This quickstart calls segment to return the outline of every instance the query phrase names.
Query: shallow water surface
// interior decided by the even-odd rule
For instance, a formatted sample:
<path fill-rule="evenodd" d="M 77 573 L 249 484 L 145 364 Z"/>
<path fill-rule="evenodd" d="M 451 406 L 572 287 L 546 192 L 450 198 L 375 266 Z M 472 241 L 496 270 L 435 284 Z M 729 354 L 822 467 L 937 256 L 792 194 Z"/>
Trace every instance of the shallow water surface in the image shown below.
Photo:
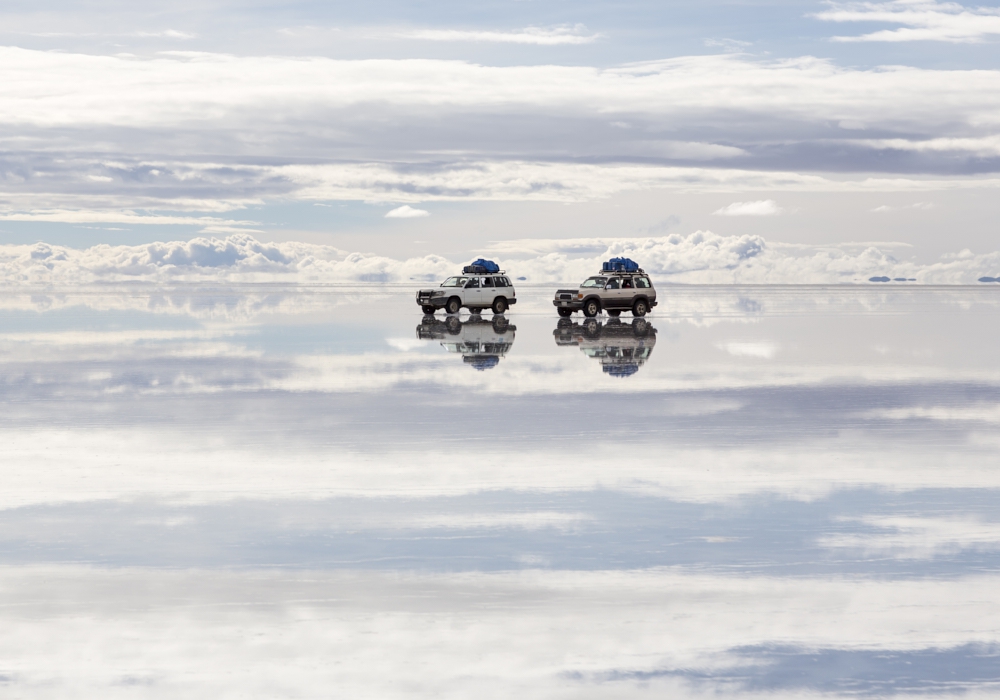
<path fill-rule="evenodd" d="M 0 689 L 12 697 L 491 697 L 596 697 L 1000 694 L 1000 430 L 1000 290 L 978 288 L 752 287 L 667 287 L 649 317 L 558 320 L 547 288 L 520 288 L 518 305 L 505 316 L 424 317 L 406 287 L 89 288 L 0 295 L 1 418 L 0 461 Z"/>

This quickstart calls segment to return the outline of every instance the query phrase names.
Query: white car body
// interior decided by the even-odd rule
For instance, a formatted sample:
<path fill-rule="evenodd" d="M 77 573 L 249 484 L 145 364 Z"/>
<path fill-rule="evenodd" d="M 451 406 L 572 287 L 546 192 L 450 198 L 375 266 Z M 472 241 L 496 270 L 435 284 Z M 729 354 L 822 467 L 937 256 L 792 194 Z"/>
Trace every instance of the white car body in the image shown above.
<path fill-rule="evenodd" d="M 457 313 L 460 308 L 467 308 L 474 312 L 490 308 L 496 313 L 503 313 L 512 305 L 516 303 L 516 293 L 510 278 L 502 272 L 496 273 L 458 275 L 447 279 L 436 289 L 420 289 L 416 295 L 416 301 L 426 313 L 433 313 L 442 307 L 449 313 Z"/>

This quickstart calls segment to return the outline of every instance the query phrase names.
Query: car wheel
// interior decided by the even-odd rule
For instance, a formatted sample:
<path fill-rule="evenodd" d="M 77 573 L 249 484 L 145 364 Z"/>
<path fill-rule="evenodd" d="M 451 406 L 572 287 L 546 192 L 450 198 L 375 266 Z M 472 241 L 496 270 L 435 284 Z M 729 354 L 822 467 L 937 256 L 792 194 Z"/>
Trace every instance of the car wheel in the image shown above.
<path fill-rule="evenodd" d="M 621 312 L 620 310 L 607 310 L 607 314 L 612 317 L 616 318 L 620 316 Z"/>
<path fill-rule="evenodd" d="M 642 337 L 646 335 L 648 331 L 648 322 L 643 319 L 639 318 L 633 320 L 632 326 L 634 334 L 638 337 Z"/>
<path fill-rule="evenodd" d="M 509 322 L 505 317 L 501 316 L 497 316 L 492 319 L 492 327 L 495 333 L 502 334 L 508 330 L 509 326 Z"/>
<path fill-rule="evenodd" d="M 433 306 L 427 305 L 423 305 L 425 306 L 422 306 L 422 310 L 425 314 L 429 315 L 433 315 L 437 309 Z"/>
<path fill-rule="evenodd" d="M 647 302 L 643 299 L 639 299 L 634 303 L 632 311 L 634 317 L 641 317 L 645 316 L 648 311 L 648 306 Z"/>
<path fill-rule="evenodd" d="M 450 334 L 455 335 L 459 333 L 461 329 L 461 322 L 456 316 L 452 316 L 447 318 L 445 322 L 447 329 Z"/>
<path fill-rule="evenodd" d="M 449 299 L 446 305 L 446 309 L 447 313 L 452 314 L 457 314 L 461 307 L 461 300 L 457 297 L 453 297 Z"/>
<path fill-rule="evenodd" d="M 600 327 L 596 319 L 592 319 L 584 322 L 584 332 L 586 336 L 593 339 L 599 336 Z"/>
<path fill-rule="evenodd" d="M 507 304 L 506 299 L 502 297 L 497 297 L 494 301 L 492 305 L 492 310 L 494 314 L 503 314 L 507 308 Z"/>
<path fill-rule="evenodd" d="M 591 299 L 584 303 L 584 314 L 589 318 L 595 317 L 599 314 L 601 309 L 599 302 L 595 299 Z"/>
<path fill-rule="evenodd" d="M 557 311 L 558 315 L 563 318 L 567 318 L 571 316 L 573 312 L 571 309 L 565 308 L 558 308 Z"/>

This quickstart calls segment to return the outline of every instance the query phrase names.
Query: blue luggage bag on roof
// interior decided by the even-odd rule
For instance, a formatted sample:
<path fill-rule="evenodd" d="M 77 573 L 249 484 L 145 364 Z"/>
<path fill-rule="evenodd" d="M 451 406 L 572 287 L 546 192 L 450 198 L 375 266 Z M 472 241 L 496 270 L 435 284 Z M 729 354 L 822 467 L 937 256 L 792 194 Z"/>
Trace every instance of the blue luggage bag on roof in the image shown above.
<path fill-rule="evenodd" d="M 500 271 L 498 266 L 495 262 L 479 258 L 463 269 L 463 273 L 468 274 L 481 274 L 496 273 Z"/>
<path fill-rule="evenodd" d="M 639 267 L 637 263 L 628 258 L 618 257 L 610 260 L 604 263 L 602 268 L 604 272 L 634 272 L 638 271 Z"/>

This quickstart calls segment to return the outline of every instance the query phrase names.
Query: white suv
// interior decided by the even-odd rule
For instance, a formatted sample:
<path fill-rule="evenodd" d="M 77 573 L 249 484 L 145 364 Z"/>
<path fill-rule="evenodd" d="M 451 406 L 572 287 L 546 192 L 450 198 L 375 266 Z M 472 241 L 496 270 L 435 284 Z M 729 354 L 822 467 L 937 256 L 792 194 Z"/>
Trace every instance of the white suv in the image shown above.
<path fill-rule="evenodd" d="M 501 272 L 499 273 L 465 274 L 448 278 L 436 289 L 420 289 L 416 295 L 416 302 L 426 314 L 432 314 L 443 307 L 448 314 L 456 314 L 463 306 L 475 314 L 489 308 L 496 314 L 502 314 L 512 305 L 516 303 L 515 290 L 509 278 Z"/>

